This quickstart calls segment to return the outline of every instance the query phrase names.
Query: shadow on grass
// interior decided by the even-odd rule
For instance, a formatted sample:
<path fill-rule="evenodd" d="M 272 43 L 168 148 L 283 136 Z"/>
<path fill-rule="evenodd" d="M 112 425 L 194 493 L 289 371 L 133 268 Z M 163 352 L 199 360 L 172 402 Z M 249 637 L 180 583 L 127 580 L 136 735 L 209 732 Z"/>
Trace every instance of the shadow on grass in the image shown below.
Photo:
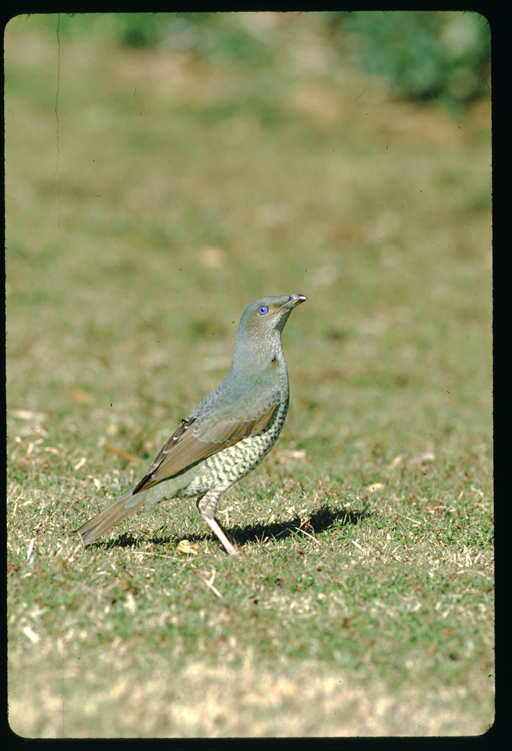
<path fill-rule="evenodd" d="M 231 527 L 229 531 L 239 546 L 254 542 L 261 542 L 267 538 L 274 539 L 285 539 L 291 536 L 299 536 L 305 539 L 309 535 L 313 536 L 333 528 L 340 528 L 350 525 L 357 525 L 362 520 L 370 516 L 370 511 L 366 509 L 355 511 L 344 509 L 332 508 L 325 505 L 309 515 L 305 520 L 301 520 L 298 516 L 285 522 L 277 522 L 266 524 L 257 524 L 244 527 Z"/>
<path fill-rule="evenodd" d="M 357 525 L 364 519 L 370 517 L 372 512 L 368 509 L 354 511 L 341 508 L 333 508 L 323 505 L 302 521 L 299 516 L 285 522 L 279 522 L 255 524 L 242 527 L 238 526 L 230 527 L 226 530 L 239 547 L 256 542 L 262 542 L 267 539 L 285 539 L 291 536 L 298 536 L 306 538 L 333 528 L 339 529 L 349 525 Z M 136 547 L 142 543 L 147 542 L 158 545 L 170 545 L 178 539 L 175 535 L 143 537 L 135 537 L 129 533 L 125 533 L 106 543 L 99 542 L 93 543 L 88 547 Z M 186 538 L 192 542 L 200 541 L 210 534 L 207 528 L 203 534 L 187 534 Z"/>

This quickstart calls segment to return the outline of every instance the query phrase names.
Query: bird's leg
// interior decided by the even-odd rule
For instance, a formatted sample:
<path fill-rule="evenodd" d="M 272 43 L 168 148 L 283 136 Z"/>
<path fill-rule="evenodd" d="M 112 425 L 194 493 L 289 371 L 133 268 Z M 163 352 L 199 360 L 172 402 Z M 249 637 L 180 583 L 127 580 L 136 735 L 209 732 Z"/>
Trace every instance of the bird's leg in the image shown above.
<path fill-rule="evenodd" d="M 224 546 L 229 555 L 240 555 L 230 540 L 227 534 L 221 525 L 215 517 L 218 501 L 223 491 L 212 489 L 197 500 L 197 507 L 200 514 L 213 531 Z"/>
<path fill-rule="evenodd" d="M 238 556 L 239 554 L 235 547 L 233 545 L 228 538 L 220 523 L 214 518 L 210 519 L 203 517 L 222 543 L 229 554 L 234 556 Z"/>

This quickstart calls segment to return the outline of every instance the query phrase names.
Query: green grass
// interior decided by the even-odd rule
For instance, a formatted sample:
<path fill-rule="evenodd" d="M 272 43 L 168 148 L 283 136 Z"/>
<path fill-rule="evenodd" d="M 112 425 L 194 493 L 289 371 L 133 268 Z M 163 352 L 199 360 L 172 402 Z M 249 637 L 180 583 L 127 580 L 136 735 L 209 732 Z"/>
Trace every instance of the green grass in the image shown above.
<path fill-rule="evenodd" d="M 20 735 L 34 737 L 119 737 L 323 735 L 449 735 L 482 733 L 493 721 L 493 595 L 490 136 L 488 101 L 481 100 L 455 115 L 432 105 L 399 101 L 382 82 L 342 55 L 333 59 L 328 40 L 308 16 L 291 15 L 258 33 L 273 39 L 272 55 L 237 64 L 159 47 L 134 50 L 115 45 L 84 17 L 65 18 L 58 53 L 55 16 L 18 17 L 6 31 L 6 241 L 7 301 L 9 706 L 11 727 Z M 263 295 L 302 292 L 309 300 L 292 315 L 282 338 L 291 382 L 291 409 L 279 443 L 260 468 L 224 496 L 219 516 L 240 546 L 240 560 L 229 560 L 190 502 L 166 503 L 153 514 L 130 518 L 84 551 L 68 533 L 139 478 L 175 427 L 226 374 L 241 312 Z M 139 464 L 105 449 L 104 443 L 140 458 Z M 180 553 L 182 539 L 192 543 L 194 553 Z"/>

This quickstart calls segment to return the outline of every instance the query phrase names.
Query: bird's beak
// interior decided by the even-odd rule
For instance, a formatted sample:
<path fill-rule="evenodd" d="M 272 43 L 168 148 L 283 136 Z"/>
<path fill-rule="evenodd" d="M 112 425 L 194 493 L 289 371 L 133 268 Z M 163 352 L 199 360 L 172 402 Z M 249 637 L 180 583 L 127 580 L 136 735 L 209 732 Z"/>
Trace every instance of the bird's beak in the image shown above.
<path fill-rule="evenodd" d="M 296 306 L 307 300 L 306 296 L 299 294 L 293 293 L 289 295 L 289 299 L 287 303 L 285 303 L 284 307 L 289 310 L 293 309 Z"/>

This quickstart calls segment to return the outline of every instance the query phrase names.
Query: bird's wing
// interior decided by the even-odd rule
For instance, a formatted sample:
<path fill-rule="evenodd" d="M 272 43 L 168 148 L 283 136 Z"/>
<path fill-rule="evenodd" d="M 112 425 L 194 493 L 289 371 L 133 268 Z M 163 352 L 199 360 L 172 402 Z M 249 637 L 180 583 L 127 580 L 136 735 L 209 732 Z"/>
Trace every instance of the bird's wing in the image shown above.
<path fill-rule="evenodd" d="M 275 393 L 263 406 L 259 414 L 243 414 L 238 418 L 219 417 L 214 415 L 203 421 L 193 416 L 183 421 L 161 450 L 147 473 L 133 490 L 133 494 L 137 493 L 176 475 L 202 460 L 248 437 L 258 435 L 270 422 L 279 404 L 279 394 Z"/>

